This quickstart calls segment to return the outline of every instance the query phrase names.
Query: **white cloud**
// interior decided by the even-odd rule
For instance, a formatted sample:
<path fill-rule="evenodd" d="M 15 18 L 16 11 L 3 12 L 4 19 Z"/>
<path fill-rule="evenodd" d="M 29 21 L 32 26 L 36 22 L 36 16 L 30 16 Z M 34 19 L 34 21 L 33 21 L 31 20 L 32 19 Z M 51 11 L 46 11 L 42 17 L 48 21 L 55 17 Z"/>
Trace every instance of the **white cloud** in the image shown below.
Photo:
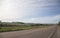
<path fill-rule="evenodd" d="M 27 19 L 21 20 L 21 21 L 29 23 L 53 23 L 51 24 L 56 23 L 58 23 L 60 20 L 60 15 L 56 15 L 56 16 L 44 17 L 39 17 Z"/>
<path fill-rule="evenodd" d="M 48 16 L 48 17 L 35 17 L 35 18 L 28 18 L 29 19 L 25 18 L 25 19 L 12 19 L 12 21 L 15 21 L 16 22 L 16 21 L 19 21 L 19 22 L 25 22 L 25 23 L 47 23 L 47 24 L 55 24 L 55 23 L 58 23 L 60 21 L 60 15 L 56 15 L 56 16 Z M 3 20 L 3 21 L 9 21 L 9 20 Z M 11 21 L 11 20 L 10 20 Z"/>

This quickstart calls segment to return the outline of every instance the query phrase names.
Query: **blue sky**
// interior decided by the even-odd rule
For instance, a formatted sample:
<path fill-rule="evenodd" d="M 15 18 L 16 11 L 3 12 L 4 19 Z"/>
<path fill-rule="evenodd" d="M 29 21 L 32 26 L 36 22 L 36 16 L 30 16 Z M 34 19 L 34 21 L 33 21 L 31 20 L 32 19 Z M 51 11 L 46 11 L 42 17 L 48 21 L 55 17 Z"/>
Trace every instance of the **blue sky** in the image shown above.
<path fill-rule="evenodd" d="M 60 21 L 60 0 L 0 0 L 0 20 L 7 22 L 9 22 L 16 21 L 14 22 L 19 21 L 29 23 L 58 23 L 56 22 Z"/>

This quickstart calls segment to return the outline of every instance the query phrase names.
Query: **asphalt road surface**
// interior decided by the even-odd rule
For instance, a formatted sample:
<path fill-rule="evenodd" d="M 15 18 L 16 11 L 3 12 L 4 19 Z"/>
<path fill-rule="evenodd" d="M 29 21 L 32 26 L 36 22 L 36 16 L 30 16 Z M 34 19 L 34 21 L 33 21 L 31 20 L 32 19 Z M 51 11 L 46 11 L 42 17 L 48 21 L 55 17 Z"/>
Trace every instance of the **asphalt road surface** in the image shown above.
<path fill-rule="evenodd" d="M 8 32 L 0 33 L 0 38 L 49 38 L 50 34 L 55 31 L 56 31 L 56 26 L 49 26 L 51 27 L 44 28 L 40 28 L 28 30 L 18 31 L 12 32 Z"/>
<path fill-rule="evenodd" d="M 57 38 L 60 38 L 60 31 L 58 31 L 57 36 Z"/>
<path fill-rule="evenodd" d="M 58 27 L 57 32 L 57 38 L 60 38 L 60 27 Z"/>

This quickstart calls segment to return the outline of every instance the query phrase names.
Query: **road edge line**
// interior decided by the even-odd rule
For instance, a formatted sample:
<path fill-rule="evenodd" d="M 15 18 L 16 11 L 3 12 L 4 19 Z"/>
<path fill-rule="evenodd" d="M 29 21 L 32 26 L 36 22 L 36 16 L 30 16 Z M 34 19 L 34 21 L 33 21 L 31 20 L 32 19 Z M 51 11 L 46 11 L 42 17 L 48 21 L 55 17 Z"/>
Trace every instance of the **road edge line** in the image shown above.
<path fill-rule="evenodd" d="M 55 33 L 55 31 L 51 33 L 48 38 L 52 38 L 52 37 Z"/>

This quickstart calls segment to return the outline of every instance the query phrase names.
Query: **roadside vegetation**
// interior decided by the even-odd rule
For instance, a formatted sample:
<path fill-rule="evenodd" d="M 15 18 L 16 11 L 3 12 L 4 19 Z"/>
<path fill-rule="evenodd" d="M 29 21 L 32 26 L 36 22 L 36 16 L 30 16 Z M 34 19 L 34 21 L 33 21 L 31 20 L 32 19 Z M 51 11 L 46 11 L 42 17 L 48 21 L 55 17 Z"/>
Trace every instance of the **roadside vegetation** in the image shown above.
<path fill-rule="evenodd" d="M 50 26 L 51 25 L 45 24 L 37 24 L 29 23 L 17 22 L 11 22 L 13 23 L 5 22 L 0 22 L 0 32 L 5 32 L 12 31 L 16 31 L 25 30 L 37 28 L 41 28 Z"/>
<path fill-rule="evenodd" d="M 60 22 L 58 24 L 60 27 Z"/>

